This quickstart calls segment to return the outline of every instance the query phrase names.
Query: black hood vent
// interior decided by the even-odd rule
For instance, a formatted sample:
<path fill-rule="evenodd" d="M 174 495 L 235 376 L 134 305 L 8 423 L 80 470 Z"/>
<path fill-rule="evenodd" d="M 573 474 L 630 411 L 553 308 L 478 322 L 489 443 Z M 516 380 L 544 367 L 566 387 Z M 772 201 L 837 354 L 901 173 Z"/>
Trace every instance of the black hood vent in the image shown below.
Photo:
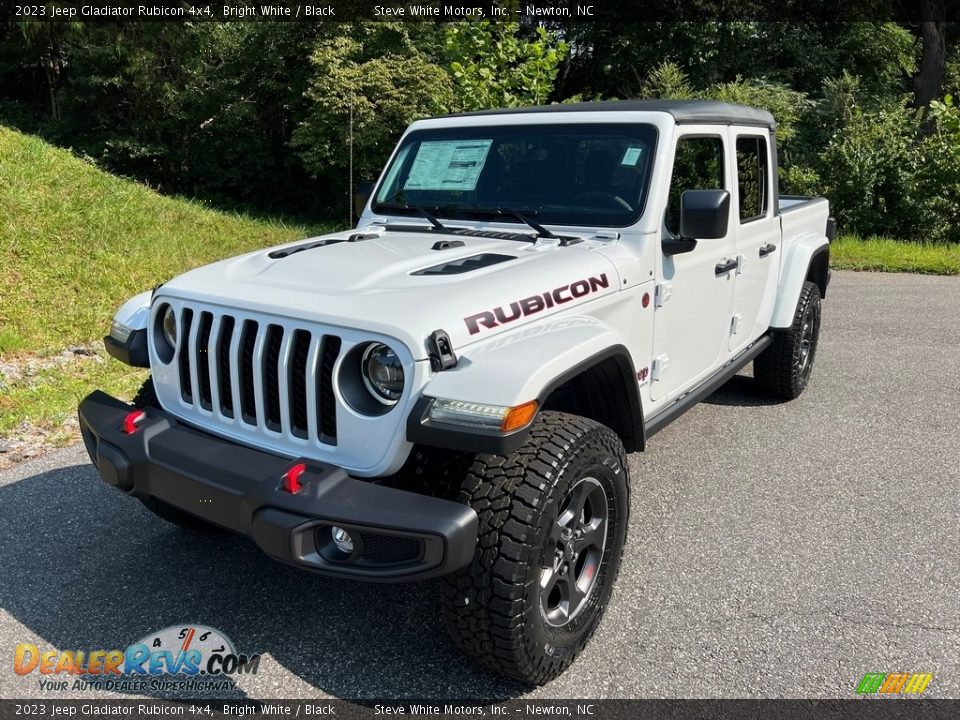
<path fill-rule="evenodd" d="M 423 276 L 452 275 L 466 273 L 486 267 L 515 259 L 516 256 L 492 253 L 485 253 L 450 261 L 413 272 L 411 275 Z"/>
<path fill-rule="evenodd" d="M 536 237 L 523 233 L 516 233 L 507 231 L 489 230 L 479 230 L 464 228 L 456 228 L 450 233 L 463 236 L 493 239 L 514 240 L 532 242 L 536 242 Z"/>
<path fill-rule="evenodd" d="M 445 233 L 427 226 L 417 225 L 387 225 L 386 230 L 394 232 L 425 232 L 466 237 L 472 237 L 490 239 L 511 240 L 535 243 L 538 236 L 532 234 L 495 230 L 483 230 L 460 227 L 447 227 Z"/>
<path fill-rule="evenodd" d="M 346 242 L 351 243 L 374 239 L 380 236 L 379 233 L 353 233 L 347 239 L 339 238 L 331 238 L 307 243 L 278 250 L 272 251 L 267 255 L 272 259 L 281 259 L 299 252 L 325 246 Z"/>

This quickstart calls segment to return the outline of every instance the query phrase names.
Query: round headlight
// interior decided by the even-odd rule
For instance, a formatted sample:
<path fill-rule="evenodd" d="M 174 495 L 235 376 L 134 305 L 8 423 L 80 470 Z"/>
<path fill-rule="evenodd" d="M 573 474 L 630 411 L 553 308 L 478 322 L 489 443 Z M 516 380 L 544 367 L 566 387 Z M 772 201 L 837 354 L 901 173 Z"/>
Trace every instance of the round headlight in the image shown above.
<path fill-rule="evenodd" d="M 177 345 L 177 328 L 176 315 L 174 309 L 168 305 L 163 313 L 161 324 L 161 328 L 164 339 L 169 343 L 171 349 L 176 349 Z"/>
<path fill-rule="evenodd" d="M 361 375 L 364 385 L 373 397 L 385 405 L 393 405 L 398 401 L 402 393 L 404 385 L 404 373 L 402 364 L 397 354 L 389 347 L 381 343 L 373 343 L 364 350 L 361 360 Z"/>

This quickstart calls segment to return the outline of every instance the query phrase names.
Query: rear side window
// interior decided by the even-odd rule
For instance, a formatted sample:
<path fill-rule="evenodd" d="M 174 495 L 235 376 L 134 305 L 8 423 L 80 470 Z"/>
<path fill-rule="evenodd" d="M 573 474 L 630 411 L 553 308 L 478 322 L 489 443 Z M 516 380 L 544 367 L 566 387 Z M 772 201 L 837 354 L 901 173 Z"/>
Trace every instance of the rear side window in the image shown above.
<path fill-rule="evenodd" d="M 680 197 L 685 190 L 725 189 L 724 174 L 724 151 L 722 138 L 714 136 L 684 136 L 679 139 L 677 144 L 669 194 L 669 198 L 665 221 L 667 229 L 675 236 L 679 234 L 680 214 Z"/>
<path fill-rule="evenodd" d="M 737 137 L 736 147 L 739 199 L 739 215 L 741 224 L 767 215 L 769 191 L 767 142 L 765 138 L 760 136 Z"/>

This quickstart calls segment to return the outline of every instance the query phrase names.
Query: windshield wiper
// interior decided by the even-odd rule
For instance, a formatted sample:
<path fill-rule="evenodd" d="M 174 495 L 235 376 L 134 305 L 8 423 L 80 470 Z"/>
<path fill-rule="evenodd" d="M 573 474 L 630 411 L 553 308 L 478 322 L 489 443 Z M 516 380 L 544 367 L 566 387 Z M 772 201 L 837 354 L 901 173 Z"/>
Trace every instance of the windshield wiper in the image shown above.
<path fill-rule="evenodd" d="M 496 208 L 500 214 L 512 216 L 523 222 L 536 231 L 540 237 L 551 239 L 559 239 L 559 237 L 538 223 L 523 215 L 521 210 L 506 208 Z"/>
<path fill-rule="evenodd" d="M 506 208 L 504 207 L 489 208 L 481 207 L 463 207 L 458 209 L 458 212 L 467 214 L 473 213 L 490 217 L 500 217 L 505 216 L 512 217 L 527 225 L 535 231 L 541 238 L 559 239 L 559 237 L 538 223 L 527 217 L 524 213 L 531 214 L 537 214 L 536 210 Z"/>
<path fill-rule="evenodd" d="M 409 203 L 377 203 L 376 208 L 385 208 L 389 210 L 413 210 L 429 221 L 433 227 L 435 231 L 449 233 L 453 232 L 449 228 L 444 225 L 432 214 L 431 210 L 436 213 L 440 208 L 432 208 L 429 210 L 423 207 Z"/>

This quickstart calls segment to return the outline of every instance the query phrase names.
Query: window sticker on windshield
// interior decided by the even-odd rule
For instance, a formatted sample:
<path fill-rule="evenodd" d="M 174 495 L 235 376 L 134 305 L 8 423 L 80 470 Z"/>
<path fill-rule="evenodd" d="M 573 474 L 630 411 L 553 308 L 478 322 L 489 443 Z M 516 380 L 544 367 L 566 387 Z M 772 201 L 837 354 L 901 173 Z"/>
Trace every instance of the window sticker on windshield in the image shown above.
<path fill-rule="evenodd" d="M 493 140 L 483 140 L 431 141 L 421 143 L 404 186 L 405 190 L 435 190 L 474 191 Z"/>
<path fill-rule="evenodd" d="M 620 164 L 626 166 L 636 166 L 642 155 L 643 149 L 642 147 L 627 147 Z"/>

